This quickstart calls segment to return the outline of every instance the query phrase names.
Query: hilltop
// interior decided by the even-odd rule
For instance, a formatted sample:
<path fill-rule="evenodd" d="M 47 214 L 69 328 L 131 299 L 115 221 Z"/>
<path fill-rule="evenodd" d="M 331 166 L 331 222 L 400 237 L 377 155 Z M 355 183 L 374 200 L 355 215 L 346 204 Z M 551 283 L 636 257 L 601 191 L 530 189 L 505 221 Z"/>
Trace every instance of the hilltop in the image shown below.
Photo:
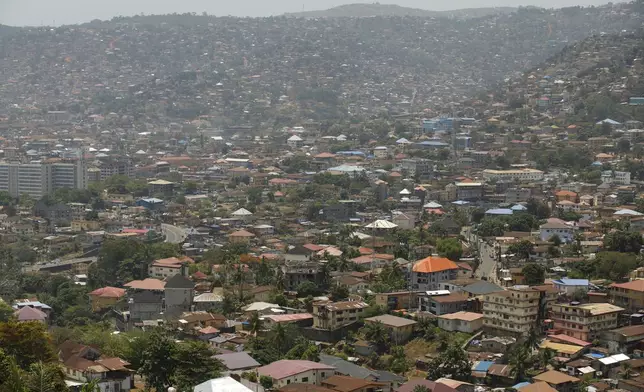
<path fill-rule="evenodd" d="M 335 7 L 325 10 L 308 11 L 284 14 L 285 16 L 292 17 L 315 18 L 358 17 L 391 16 L 443 17 L 454 18 L 471 18 L 482 17 L 490 15 L 509 13 L 516 11 L 515 7 L 497 7 L 475 8 L 445 11 L 433 11 L 421 9 L 405 7 L 393 4 L 381 4 L 377 3 L 369 4 L 355 3 Z"/>
<path fill-rule="evenodd" d="M 440 112 L 451 102 L 460 102 L 490 88 L 511 74 L 520 74 L 554 55 L 566 46 L 596 33 L 616 34 L 624 30 L 635 31 L 642 23 L 642 12 L 632 4 L 617 4 L 601 7 L 575 7 L 556 10 L 519 7 L 514 13 L 490 15 L 471 20 L 409 16 L 378 16 L 370 18 L 239 18 L 189 14 L 122 17 L 75 26 L 22 29 L 1 39 L 3 55 L 0 59 L 0 108 L 7 108 L 24 103 L 31 112 L 33 103 L 39 109 L 126 116 L 153 123 L 174 119 L 181 121 L 209 115 L 221 124 L 248 123 L 270 127 L 311 119 L 315 121 L 336 121 L 352 116 L 370 116 L 382 113 L 401 114 L 427 109 Z"/>

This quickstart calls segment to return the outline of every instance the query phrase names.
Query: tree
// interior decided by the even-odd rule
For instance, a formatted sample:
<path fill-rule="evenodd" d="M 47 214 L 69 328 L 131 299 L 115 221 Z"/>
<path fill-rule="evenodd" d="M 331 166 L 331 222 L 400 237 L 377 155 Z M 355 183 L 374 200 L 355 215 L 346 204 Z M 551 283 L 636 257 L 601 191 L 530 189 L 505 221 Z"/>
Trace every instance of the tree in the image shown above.
<path fill-rule="evenodd" d="M 250 332 L 255 336 L 257 336 L 257 334 L 262 328 L 262 321 L 257 312 L 253 312 L 249 321 Z"/>
<path fill-rule="evenodd" d="M 433 359 L 430 363 L 428 374 L 428 379 L 434 380 L 443 377 L 448 377 L 459 380 L 466 381 L 470 379 L 471 375 L 471 369 L 472 365 L 465 351 L 457 344 L 453 344 L 439 354 L 439 356 Z"/>
<path fill-rule="evenodd" d="M 630 140 L 622 138 L 617 143 L 617 151 L 623 154 L 630 152 L 631 146 Z"/>
<path fill-rule="evenodd" d="M 539 361 L 541 366 L 543 370 L 546 370 L 549 365 L 552 365 L 552 363 L 556 355 L 556 351 L 550 348 L 544 348 L 539 354 Z"/>
<path fill-rule="evenodd" d="M 624 253 L 639 253 L 644 243 L 641 234 L 638 232 L 614 231 L 605 235 L 603 243 L 604 249 L 608 251 L 612 251 Z"/>
<path fill-rule="evenodd" d="M 528 240 L 523 240 L 519 242 L 511 244 L 508 248 L 508 252 L 515 254 L 522 259 L 527 260 L 533 252 L 534 248 L 534 244 Z"/>
<path fill-rule="evenodd" d="M 51 362 L 57 360 L 45 325 L 39 322 L 24 322 L 8 321 L 10 322 L 0 323 L 0 345 L 7 355 L 13 356 L 20 367 L 27 370 L 33 363 L 42 362 Z"/>
<path fill-rule="evenodd" d="M 172 377 L 177 366 L 175 358 L 177 351 L 176 343 L 167 335 L 160 331 L 153 331 L 147 341 L 147 345 L 142 353 L 141 360 L 141 365 L 138 371 L 146 380 L 146 386 L 151 387 L 159 391 L 163 391 L 172 385 Z"/>
<path fill-rule="evenodd" d="M 362 329 L 362 332 L 366 340 L 376 345 L 377 351 L 381 353 L 386 351 L 387 346 L 389 341 L 389 335 L 382 322 L 378 321 L 366 323 Z"/>
<path fill-rule="evenodd" d="M 553 242 L 551 243 L 556 247 L 560 246 L 562 242 L 561 238 L 558 235 L 554 234 L 549 238 L 549 242 Z"/>
<path fill-rule="evenodd" d="M 403 374 L 407 372 L 410 368 L 410 364 L 406 356 L 405 352 L 404 347 L 400 346 L 393 346 L 390 351 L 391 357 L 389 366 L 389 370 L 397 374 Z"/>
<path fill-rule="evenodd" d="M 191 391 L 194 386 L 210 379 L 220 377 L 223 369 L 223 364 L 217 359 L 213 358 L 214 353 L 207 343 L 200 341 L 188 341 L 184 343 L 177 344 L 174 354 L 175 369 L 172 378 L 173 385 L 180 391 Z"/>
<path fill-rule="evenodd" d="M 526 205 L 528 213 L 534 216 L 539 219 L 547 219 L 550 215 L 550 209 L 546 204 L 539 201 L 533 198 L 528 200 Z"/>
<path fill-rule="evenodd" d="M 317 296 L 320 292 L 320 288 L 313 282 L 309 281 L 305 281 L 298 285 L 296 289 L 297 292 L 299 297 L 305 297 L 309 295 Z"/>
<path fill-rule="evenodd" d="M 437 246 L 436 248 L 439 255 L 447 258 L 454 261 L 458 261 L 462 255 L 463 251 L 461 242 L 457 239 L 451 238 L 445 239 L 439 239 L 437 242 Z"/>
<path fill-rule="evenodd" d="M 525 279 L 526 284 L 530 285 L 534 285 L 543 284 L 545 277 L 545 270 L 540 264 L 530 263 L 523 267 L 522 272 Z"/>
<path fill-rule="evenodd" d="M 526 370 L 528 366 L 528 362 L 530 357 L 528 350 L 523 346 L 519 346 L 518 348 L 514 350 L 510 358 L 509 365 L 510 365 L 511 373 L 515 378 L 515 382 L 522 382 L 525 378 Z"/>
<path fill-rule="evenodd" d="M 333 300 L 334 301 L 338 301 L 347 299 L 349 295 L 349 291 L 347 287 L 347 286 L 339 284 L 332 288 L 331 293 L 330 293 Z"/>
<path fill-rule="evenodd" d="M 261 375 L 260 378 L 260 384 L 265 390 L 269 390 L 273 388 L 273 381 L 272 377 Z"/>
<path fill-rule="evenodd" d="M 413 392 L 431 392 L 429 388 L 423 385 L 416 385 L 412 391 Z"/>
<path fill-rule="evenodd" d="M 4 301 L 0 301 L 0 322 L 9 322 L 7 321 L 13 320 L 15 310 L 5 302 Z"/>
<path fill-rule="evenodd" d="M 627 362 L 623 362 L 621 366 L 620 372 L 621 378 L 627 380 L 631 378 L 632 374 L 632 368 L 631 364 Z"/>
<path fill-rule="evenodd" d="M 28 371 L 23 377 L 24 386 L 27 392 L 62 392 L 67 390 L 64 373 L 58 364 L 54 363 L 48 363 L 39 362 L 31 364 Z"/>

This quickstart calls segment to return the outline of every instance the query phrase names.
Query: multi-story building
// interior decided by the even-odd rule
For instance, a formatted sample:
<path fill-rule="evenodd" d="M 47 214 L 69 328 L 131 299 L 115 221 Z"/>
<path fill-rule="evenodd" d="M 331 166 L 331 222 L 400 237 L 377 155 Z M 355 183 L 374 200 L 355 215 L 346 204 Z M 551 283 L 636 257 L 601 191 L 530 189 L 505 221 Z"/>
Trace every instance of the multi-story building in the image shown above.
<path fill-rule="evenodd" d="M 571 303 L 553 303 L 550 317 L 554 322 L 554 329 L 559 330 L 563 334 L 586 341 L 591 341 L 598 337 L 601 332 L 616 328 L 619 315 L 624 309 L 614 305 L 606 303 L 595 303 L 581 304 L 573 302 Z"/>
<path fill-rule="evenodd" d="M 505 191 L 505 203 L 513 203 L 524 202 L 529 200 L 531 196 L 531 190 L 527 188 L 510 188 Z"/>
<path fill-rule="evenodd" d="M 406 158 L 401 161 L 401 168 L 407 171 L 408 175 L 412 177 L 415 176 L 424 176 L 429 175 L 433 172 L 433 168 L 434 164 L 431 160 L 422 158 Z"/>
<path fill-rule="evenodd" d="M 505 180 L 523 182 L 535 181 L 539 181 L 543 180 L 544 176 L 544 172 L 540 170 L 529 168 L 525 168 L 521 169 L 501 170 L 489 169 L 483 170 L 483 177 L 486 181 L 497 180 Z"/>
<path fill-rule="evenodd" d="M 609 295 L 612 302 L 618 306 L 623 307 L 630 311 L 636 312 L 644 308 L 644 280 L 638 279 L 624 283 L 613 283 L 610 287 Z"/>
<path fill-rule="evenodd" d="M 455 184 L 457 193 L 457 200 L 477 201 L 483 197 L 483 184 L 478 182 L 460 182 Z"/>
<path fill-rule="evenodd" d="M 299 285 L 305 282 L 313 282 L 317 284 L 321 283 L 322 276 L 320 263 L 316 261 L 290 261 L 292 262 L 287 262 L 281 267 L 284 274 L 285 289 L 293 291 L 296 290 Z"/>
<path fill-rule="evenodd" d="M 26 194 L 34 198 L 39 198 L 56 190 L 62 188 L 85 189 L 87 186 L 85 160 L 79 159 L 72 163 L 54 162 L 56 163 L 0 163 L 0 191 L 4 191 L 16 197 Z"/>
<path fill-rule="evenodd" d="M 80 344 L 70 341 L 66 341 L 60 346 L 58 354 L 66 378 L 83 384 L 96 379 L 96 389 L 100 391 L 111 392 L 129 392 L 134 386 L 133 371 L 128 368 L 129 363 L 117 357 L 110 357 L 102 355 L 96 348 Z"/>
<path fill-rule="evenodd" d="M 603 183 L 622 185 L 630 185 L 631 179 L 631 172 L 615 171 L 603 171 L 601 175 L 602 184 Z"/>
<path fill-rule="evenodd" d="M 356 301 L 349 301 L 337 302 L 321 301 L 313 303 L 313 327 L 320 329 L 334 330 L 357 321 L 362 317 L 369 306 L 367 303 Z"/>
<path fill-rule="evenodd" d="M 499 336 L 509 336 L 518 338 L 525 335 L 533 328 L 537 327 L 540 310 L 540 302 L 541 292 L 533 289 L 527 286 L 514 286 L 505 291 L 491 293 L 484 296 L 483 301 L 483 310 L 484 322 L 483 327 L 486 333 Z"/>
<path fill-rule="evenodd" d="M 441 281 L 443 282 L 456 279 L 459 268 L 457 264 L 446 258 L 435 256 L 430 256 L 416 262 L 412 268 L 411 279 L 411 288 L 415 290 L 427 291 L 430 290 L 439 290 Z"/>
<path fill-rule="evenodd" d="M 125 158 L 121 159 L 112 158 L 108 159 L 104 159 L 99 161 L 97 167 L 100 171 L 100 180 L 103 181 L 106 179 L 115 175 L 121 175 L 131 177 L 133 174 L 133 169 L 130 160 Z"/>

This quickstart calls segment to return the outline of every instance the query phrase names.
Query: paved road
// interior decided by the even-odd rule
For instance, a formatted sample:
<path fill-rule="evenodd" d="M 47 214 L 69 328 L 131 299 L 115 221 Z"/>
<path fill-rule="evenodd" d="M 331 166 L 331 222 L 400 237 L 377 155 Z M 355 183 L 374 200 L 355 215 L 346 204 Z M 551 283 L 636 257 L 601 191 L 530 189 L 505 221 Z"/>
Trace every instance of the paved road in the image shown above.
<path fill-rule="evenodd" d="M 172 243 L 176 244 L 181 243 L 186 239 L 186 235 L 185 230 L 179 227 L 167 224 L 162 224 L 162 230 L 166 237 L 165 242 Z"/>
<path fill-rule="evenodd" d="M 497 270 L 497 258 L 496 251 L 493 246 L 489 246 L 486 242 L 482 242 L 479 246 L 480 263 L 474 275 L 479 278 L 486 277 L 489 282 L 496 283 L 498 281 L 496 272 Z"/>

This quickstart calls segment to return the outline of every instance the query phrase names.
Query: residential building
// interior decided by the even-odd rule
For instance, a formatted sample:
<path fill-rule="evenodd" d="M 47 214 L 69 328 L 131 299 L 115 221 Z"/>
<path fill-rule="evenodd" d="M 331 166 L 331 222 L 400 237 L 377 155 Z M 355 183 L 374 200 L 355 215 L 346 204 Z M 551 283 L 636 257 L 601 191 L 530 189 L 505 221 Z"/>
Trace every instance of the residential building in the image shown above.
<path fill-rule="evenodd" d="M 468 307 L 469 296 L 465 293 L 456 292 L 452 293 L 446 292 L 446 295 L 430 295 L 421 298 L 421 310 L 431 313 L 438 316 L 461 311 L 466 310 Z"/>
<path fill-rule="evenodd" d="M 268 365 L 257 368 L 257 373 L 261 376 L 266 376 L 273 379 L 273 384 L 275 388 L 280 388 L 286 385 L 297 383 L 320 385 L 322 381 L 334 375 L 334 367 L 320 363 L 304 360 L 279 360 Z"/>
<path fill-rule="evenodd" d="M 357 321 L 362 317 L 369 305 L 363 302 L 353 301 L 333 302 L 323 301 L 323 302 L 313 302 L 313 327 L 320 329 L 334 330 Z"/>
<path fill-rule="evenodd" d="M 624 309 L 614 305 L 606 303 L 599 303 L 579 304 L 574 302 L 572 303 L 552 303 L 550 317 L 554 322 L 554 329 L 561 331 L 560 333 L 579 339 L 586 341 L 592 341 L 599 336 L 600 332 L 616 328 L 619 315 Z"/>
<path fill-rule="evenodd" d="M 71 228 L 72 232 L 76 232 L 95 231 L 99 230 L 101 226 L 100 222 L 96 221 L 86 220 L 73 220 L 71 223 Z"/>
<path fill-rule="evenodd" d="M 431 160 L 422 158 L 406 158 L 401 160 L 400 165 L 403 170 L 407 171 L 409 177 L 420 176 L 418 177 L 428 176 L 433 172 L 434 164 Z"/>
<path fill-rule="evenodd" d="M 601 177 L 602 183 L 605 183 L 619 185 L 630 185 L 631 181 L 631 172 L 615 171 L 602 171 Z"/>
<path fill-rule="evenodd" d="M 64 374 L 67 379 L 82 383 L 86 383 L 93 380 L 97 380 L 97 387 L 99 391 L 122 392 L 127 392 L 134 388 L 133 370 L 128 369 L 129 363 L 117 357 L 109 357 L 102 355 L 100 351 L 93 347 L 79 344 L 68 340 L 61 345 L 58 352 L 58 356 L 62 364 Z"/>
<path fill-rule="evenodd" d="M 609 295 L 613 303 L 618 306 L 623 307 L 630 311 L 636 312 L 644 308 L 644 280 L 638 279 L 624 283 L 614 283 L 610 285 L 609 291 Z"/>
<path fill-rule="evenodd" d="M 321 386 L 340 392 L 372 392 L 381 391 L 386 384 L 343 375 L 335 375 L 322 381 Z"/>
<path fill-rule="evenodd" d="M 225 367 L 229 373 L 239 373 L 257 368 L 262 365 L 258 362 L 247 353 L 245 352 L 232 352 L 213 356 L 215 358 L 222 362 Z"/>
<path fill-rule="evenodd" d="M 26 306 L 14 311 L 14 315 L 15 319 L 19 322 L 40 322 L 46 324 L 48 324 L 49 319 L 48 314 L 43 311 L 32 307 Z"/>
<path fill-rule="evenodd" d="M 505 203 L 515 203 L 524 202 L 528 201 L 531 197 L 531 190 L 527 188 L 510 188 L 505 191 Z"/>
<path fill-rule="evenodd" d="M 432 290 L 438 290 L 441 282 L 455 279 L 458 273 L 459 268 L 457 264 L 447 258 L 435 256 L 430 256 L 418 261 L 413 265 L 411 276 L 411 287 L 415 290 L 427 291 Z"/>
<path fill-rule="evenodd" d="M 400 292 L 380 293 L 376 293 L 376 305 L 383 307 L 390 310 L 407 309 L 412 308 L 418 304 L 418 300 L 419 296 L 424 293 L 417 291 L 398 291 Z"/>
<path fill-rule="evenodd" d="M 188 271 L 188 264 L 194 263 L 194 260 L 184 256 L 179 258 L 175 257 L 154 260 L 150 265 L 148 269 L 148 275 L 153 278 L 164 279 L 179 274 L 187 277 Z"/>
<path fill-rule="evenodd" d="M 414 326 L 417 322 L 409 319 L 386 314 L 368 318 L 363 321 L 367 324 L 376 323 L 382 323 L 383 327 L 388 331 L 392 340 L 395 344 L 404 344 L 410 337 L 412 335 Z"/>
<path fill-rule="evenodd" d="M 121 300 L 126 294 L 126 290 L 122 288 L 112 287 L 108 286 L 106 287 L 100 288 L 93 291 L 88 294 L 90 298 L 90 303 L 93 311 L 99 311 L 106 308 L 113 306 Z"/>
<path fill-rule="evenodd" d="M 111 157 L 109 158 L 104 158 L 99 161 L 97 167 L 100 171 L 100 180 L 103 181 L 108 178 L 116 175 L 120 175 L 129 177 L 133 177 L 133 169 L 130 158 L 121 157 L 117 158 Z"/>
<path fill-rule="evenodd" d="M 135 324 L 140 323 L 146 320 L 154 320 L 161 319 L 164 308 L 164 294 L 165 282 L 155 279 L 148 278 L 143 280 L 136 280 L 125 284 L 129 314 L 129 317 L 124 317 L 122 321 L 127 323 L 128 328 L 131 322 Z"/>
<path fill-rule="evenodd" d="M 460 182 L 455 184 L 456 188 L 457 194 L 456 198 L 459 200 L 474 201 L 480 200 L 483 196 L 483 184 L 479 182 Z"/>
<path fill-rule="evenodd" d="M 164 295 L 165 315 L 171 317 L 190 310 L 192 305 L 192 301 L 194 297 L 194 291 L 195 283 L 179 273 L 169 278 L 165 284 L 164 289 Z"/>
<path fill-rule="evenodd" d="M 540 292 L 532 289 L 526 286 L 514 286 L 504 291 L 487 294 L 484 297 L 483 301 L 484 330 L 492 335 L 518 337 L 525 336 L 532 328 L 537 326 L 538 319 L 540 308 Z"/>
<path fill-rule="evenodd" d="M 610 353 L 614 354 L 617 353 L 632 353 L 635 348 L 639 346 L 644 339 L 644 325 L 632 325 L 630 326 L 604 331 L 601 335 L 602 340 L 606 342 Z"/>
<path fill-rule="evenodd" d="M 320 262 L 312 261 L 300 261 L 288 262 L 281 266 L 284 275 L 285 289 L 295 291 L 299 285 L 305 282 L 313 282 L 320 285 L 322 279 Z"/>
<path fill-rule="evenodd" d="M 556 221 L 552 219 L 540 226 L 540 239 L 543 241 L 547 241 L 555 235 L 559 237 L 562 242 L 569 243 L 573 241 L 574 237 L 574 228 L 562 222 Z"/>
<path fill-rule="evenodd" d="M 507 181 L 526 182 L 541 181 L 544 177 L 544 172 L 540 170 L 528 168 L 524 168 L 522 169 L 502 170 L 486 169 L 482 171 L 483 178 L 487 181 L 497 181 L 502 180 Z"/>
<path fill-rule="evenodd" d="M 589 285 L 589 281 L 586 279 L 579 279 L 561 278 L 553 280 L 553 285 L 560 292 L 568 294 L 566 295 L 571 295 L 577 291 L 580 290 L 587 292 Z"/>
<path fill-rule="evenodd" d="M 33 212 L 35 216 L 41 217 L 46 219 L 54 225 L 68 225 L 72 220 L 72 211 L 70 207 L 63 203 L 49 203 L 44 200 L 40 200 L 33 206 Z"/>
<path fill-rule="evenodd" d="M 578 386 L 580 382 L 580 379 L 555 370 L 551 370 L 540 374 L 533 377 L 533 381 L 538 382 L 544 382 L 559 392 L 572 392 L 576 391 Z"/>
<path fill-rule="evenodd" d="M 483 327 L 483 315 L 479 313 L 468 312 L 464 311 L 460 311 L 455 313 L 445 314 L 438 317 L 438 327 L 449 332 L 462 332 L 472 334 L 479 330 Z"/>

